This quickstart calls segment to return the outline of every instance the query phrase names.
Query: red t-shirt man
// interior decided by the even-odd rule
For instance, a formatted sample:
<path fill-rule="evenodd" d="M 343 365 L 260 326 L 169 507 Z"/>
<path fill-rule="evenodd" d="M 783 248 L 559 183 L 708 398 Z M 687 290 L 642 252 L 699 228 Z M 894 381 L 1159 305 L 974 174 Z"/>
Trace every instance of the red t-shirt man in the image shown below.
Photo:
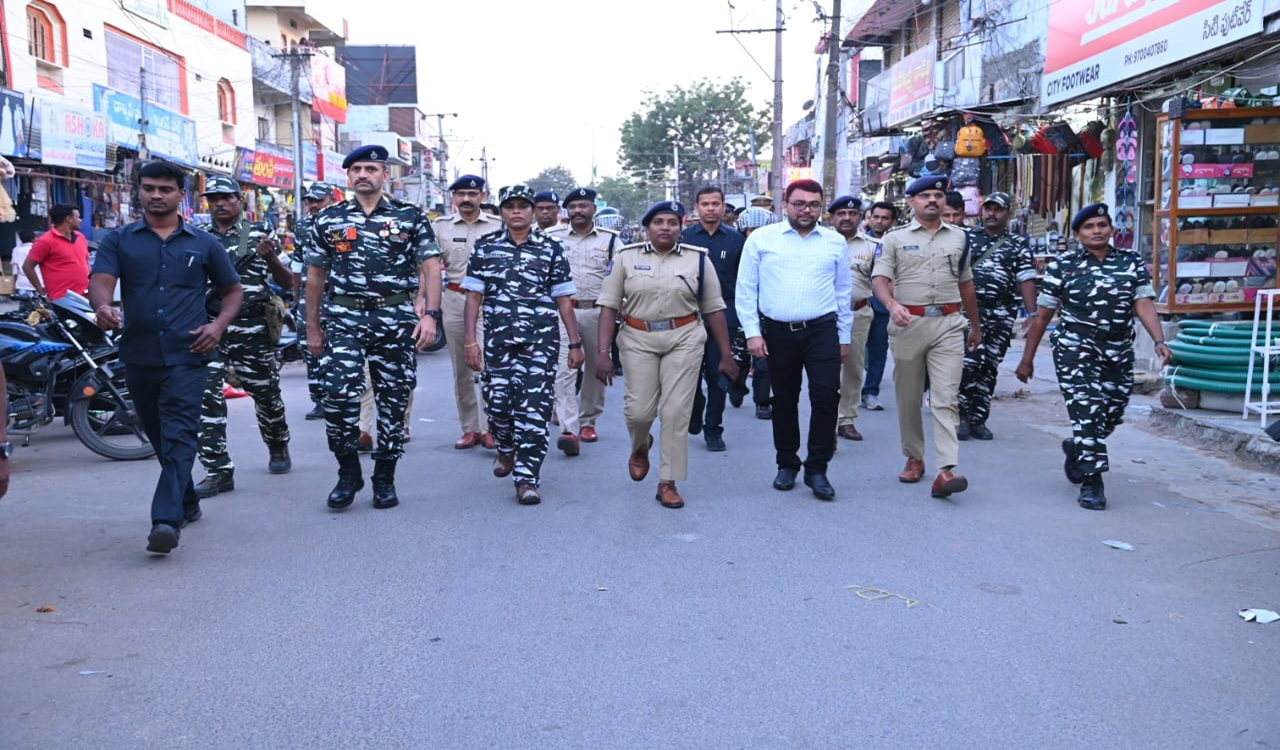
<path fill-rule="evenodd" d="M 64 217 L 50 217 L 64 219 L 56 222 L 54 228 L 35 239 L 23 268 L 38 266 L 46 297 L 51 300 L 62 298 L 69 290 L 83 295 L 87 292 L 89 277 L 88 255 L 89 251 L 87 240 L 77 229 L 80 224 L 79 211 L 74 209 Z"/>

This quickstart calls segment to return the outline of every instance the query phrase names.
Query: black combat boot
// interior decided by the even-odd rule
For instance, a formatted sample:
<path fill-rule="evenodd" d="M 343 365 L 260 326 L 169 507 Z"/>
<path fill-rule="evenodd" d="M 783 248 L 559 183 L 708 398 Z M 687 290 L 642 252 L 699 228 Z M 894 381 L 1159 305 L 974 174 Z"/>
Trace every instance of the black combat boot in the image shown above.
<path fill-rule="evenodd" d="M 195 491 L 199 499 L 206 499 L 224 493 L 234 491 L 235 487 L 233 473 L 229 471 L 210 471 L 202 481 L 195 485 Z"/>
<path fill-rule="evenodd" d="M 270 454 L 268 469 L 271 474 L 284 474 L 290 471 L 292 465 L 287 442 L 277 442 L 268 444 Z"/>
<path fill-rule="evenodd" d="M 1106 498 L 1101 474 L 1090 474 L 1084 476 L 1077 504 L 1086 509 L 1095 510 L 1104 510 L 1106 506 Z"/>
<path fill-rule="evenodd" d="M 396 459 L 377 459 L 372 477 L 373 491 L 373 508 L 384 509 L 395 507 L 399 503 L 394 484 Z"/>
<path fill-rule="evenodd" d="M 338 481 L 328 497 L 328 507 L 337 510 L 344 509 L 351 505 L 354 500 L 356 493 L 364 487 L 362 473 L 358 453 L 336 454 L 339 465 Z"/>
<path fill-rule="evenodd" d="M 1084 481 L 1084 476 L 1077 464 L 1077 455 L 1072 438 L 1067 438 L 1062 441 L 1061 447 L 1065 456 L 1064 465 L 1064 472 L 1068 481 L 1074 484 L 1079 484 Z"/>

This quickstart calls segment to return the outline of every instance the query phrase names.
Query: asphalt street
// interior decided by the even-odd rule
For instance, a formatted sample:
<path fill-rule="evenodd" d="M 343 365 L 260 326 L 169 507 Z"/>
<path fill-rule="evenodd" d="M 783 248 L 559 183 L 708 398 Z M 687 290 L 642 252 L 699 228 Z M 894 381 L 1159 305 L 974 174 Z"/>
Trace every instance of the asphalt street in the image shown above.
<path fill-rule="evenodd" d="M 1022 392 L 1006 373 L 990 424 L 997 440 L 961 444 L 970 491 L 944 502 L 895 478 L 902 465 L 890 379 L 883 394 L 888 410 L 859 417 L 864 443 L 842 442 L 829 476 L 840 494 L 834 503 L 819 502 L 805 489 L 775 492 L 769 426 L 744 407 L 726 415 L 728 452 L 712 454 L 694 437 L 683 511 L 664 510 L 653 498 L 655 480 L 629 481 L 620 383 L 610 390 L 599 441 L 571 459 L 553 450 L 544 469 L 544 504 L 518 507 L 509 481 L 490 476 L 491 452 L 452 450 L 457 428 L 444 353 L 421 357 L 411 444 L 399 475 L 400 508 L 374 511 L 367 487 L 350 511 L 333 515 L 323 504 L 336 472 L 319 422 L 306 422 L 305 374 L 297 364 L 284 371 L 295 469 L 287 476 L 269 476 L 248 398 L 230 402 L 237 490 L 204 502 L 205 516 L 167 559 L 144 553 L 156 464 L 99 460 L 61 426 L 50 426 L 14 456 L 12 489 L 0 506 L 0 745 L 7 747 L 575 747 L 1251 747 L 1280 745 L 1280 624 L 1245 623 L 1236 611 L 1249 606 L 1280 610 L 1280 481 L 1146 431 L 1139 408 L 1113 438 L 1108 511 L 1083 511 L 1062 475 L 1059 442 L 1069 430 L 1044 357 L 1035 386 Z M 1128 541 L 1134 551 L 1110 549 L 1105 540 Z"/>

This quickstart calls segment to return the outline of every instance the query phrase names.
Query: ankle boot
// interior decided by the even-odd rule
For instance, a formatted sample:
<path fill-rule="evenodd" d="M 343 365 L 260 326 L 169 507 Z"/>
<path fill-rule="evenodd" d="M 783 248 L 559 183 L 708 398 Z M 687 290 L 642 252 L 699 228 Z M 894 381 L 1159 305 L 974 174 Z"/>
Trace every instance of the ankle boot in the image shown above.
<path fill-rule="evenodd" d="M 269 462 L 268 469 L 271 474 L 281 474 L 288 473 L 291 469 L 292 465 L 287 442 L 278 442 L 269 444 Z"/>
<path fill-rule="evenodd" d="M 373 494 L 373 507 L 383 509 L 395 507 L 399 503 L 394 484 L 395 469 L 397 461 L 393 459 L 377 459 L 375 463 L 375 468 L 372 476 Z"/>
<path fill-rule="evenodd" d="M 1085 509 L 1102 510 L 1106 508 L 1106 498 L 1101 474 L 1092 474 L 1084 476 L 1079 495 L 1078 504 Z"/>
<path fill-rule="evenodd" d="M 328 507 L 335 510 L 344 509 L 352 504 L 357 492 L 362 489 L 364 485 L 358 453 L 335 454 L 339 464 L 338 481 L 328 498 Z"/>

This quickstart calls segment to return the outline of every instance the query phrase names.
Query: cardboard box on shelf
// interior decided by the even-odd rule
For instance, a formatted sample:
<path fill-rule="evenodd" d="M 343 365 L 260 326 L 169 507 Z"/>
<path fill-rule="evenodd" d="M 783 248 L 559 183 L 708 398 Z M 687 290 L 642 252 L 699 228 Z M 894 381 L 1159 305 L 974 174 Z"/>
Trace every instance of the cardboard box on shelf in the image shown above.
<path fill-rule="evenodd" d="M 1200 209 L 1211 208 L 1214 206 L 1213 201 L 1214 196 L 1187 196 L 1181 195 L 1177 197 L 1177 208 L 1184 210 L 1189 209 Z"/>
<path fill-rule="evenodd" d="M 1245 193 L 1222 193 L 1211 196 L 1214 208 L 1234 208 L 1249 207 L 1251 196 Z"/>
<path fill-rule="evenodd" d="M 1250 196 L 1250 206 L 1275 206 L 1280 205 L 1280 195 L 1273 194 L 1267 195 L 1254 195 Z"/>
<path fill-rule="evenodd" d="M 1245 130 L 1243 127 L 1235 128 L 1219 128 L 1210 128 L 1205 130 L 1205 145 L 1240 145 L 1244 143 L 1245 135 Z"/>
<path fill-rule="evenodd" d="M 1249 229 L 1232 229 L 1218 230 L 1209 230 L 1209 244 L 1221 245 L 1226 244 L 1232 245 L 1239 244 L 1246 244 L 1249 240 Z"/>
<path fill-rule="evenodd" d="M 1244 127 L 1244 142 L 1250 144 L 1256 144 L 1275 143 L 1280 142 L 1280 125 L 1249 125 Z M 1184 138 L 1183 143 L 1186 143 L 1185 137 L 1187 131 L 1183 131 L 1182 136 Z"/>
<path fill-rule="evenodd" d="M 1210 230 L 1202 227 L 1192 229 L 1178 230 L 1176 239 L 1179 245 L 1186 245 L 1205 244 L 1210 242 Z"/>

